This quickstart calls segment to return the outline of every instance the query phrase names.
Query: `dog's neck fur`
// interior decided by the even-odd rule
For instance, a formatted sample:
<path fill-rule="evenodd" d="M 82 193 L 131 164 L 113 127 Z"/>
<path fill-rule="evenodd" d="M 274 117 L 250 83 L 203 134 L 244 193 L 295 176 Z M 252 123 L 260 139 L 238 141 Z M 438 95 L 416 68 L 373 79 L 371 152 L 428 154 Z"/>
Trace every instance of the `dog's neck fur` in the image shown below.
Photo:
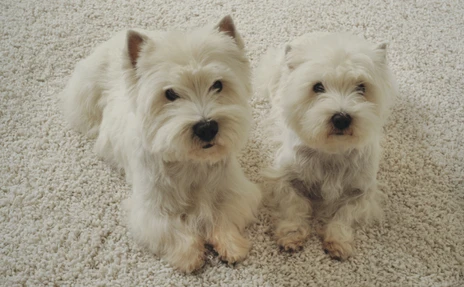
<path fill-rule="evenodd" d="M 349 150 L 341 153 L 331 154 L 311 148 L 303 144 L 294 145 L 291 160 L 292 161 L 286 164 L 291 166 L 288 174 L 289 180 L 298 191 L 308 197 L 327 202 L 333 202 L 347 196 L 364 192 L 369 188 L 376 184 L 376 179 L 378 156 L 378 148 L 375 143 L 370 143 L 361 148 Z"/>
<path fill-rule="evenodd" d="M 227 157 L 215 163 L 209 163 L 193 161 L 165 161 L 160 158 L 162 156 L 145 153 L 142 161 L 144 166 L 141 170 L 150 173 L 140 177 L 148 179 L 152 182 L 146 184 L 147 187 L 151 187 L 150 191 L 143 186 L 137 187 L 143 189 L 143 192 L 138 192 L 148 201 L 152 201 L 158 208 L 157 212 L 169 215 L 178 215 L 184 213 L 192 213 L 192 210 L 199 209 L 201 204 L 205 204 L 209 205 L 219 201 L 218 192 L 221 183 L 223 183 L 229 171 L 231 157 Z M 198 198 L 202 198 L 204 202 L 197 200 Z M 134 180 L 135 184 L 141 180 Z M 154 161 L 153 157 L 157 158 Z M 151 189 L 155 187 L 156 190 Z"/>

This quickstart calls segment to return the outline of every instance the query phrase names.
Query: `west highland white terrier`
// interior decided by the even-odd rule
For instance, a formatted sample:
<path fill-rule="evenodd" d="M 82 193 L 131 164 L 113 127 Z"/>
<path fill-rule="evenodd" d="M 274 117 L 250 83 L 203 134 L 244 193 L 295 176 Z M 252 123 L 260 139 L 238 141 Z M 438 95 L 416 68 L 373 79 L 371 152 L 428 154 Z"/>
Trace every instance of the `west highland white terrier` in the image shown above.
<path fill-rule="evenodd" d="M 278 124 L 271 126 L 277 133 L 277 141 L 280 146 L 276 154 L 273 167 L 265 172 L 271 205 L 276 222 L 275 238 L 282 249 L 292 252 L 301 248 L 309 234 L 309 220 L 313 211 L 325 225 L 321 232 L 324 250 L 334 258 L 343 260 L 351 256 L 354 248 L 354 226 L 381 218 L 381 202 L 384 196 L 378 188 L 376 178 L 381 150 L 379 143 L 385 121 L 396 94 L 396 86 L 386 62 L 386 44 L 373 45 L 364 40 L 349 34 L 339 33 L 311 33 L 296 39 L 281 50 L 273 49 L 264 57 L 257 71 L 257 84 L 259 93 L 270 97 L 272 102 L 272 117 Z"/>
<path fill-rule="evenodd" d="M 255 219 L 261 196 L 260 189 L 246 178 L 235 156 L 246 142 L 250 126 L 251 110 L 249 103 L 251 91 L 249 62 L 245 55 L 244 44 L 230 16 L 225 16 L 220 23 L 187 32 L 154 32 L 139 30 L 124 31 L 100 46 L 86 59 L 78 64 L 64 93 L 64 110 L 71 124 L 81 132 L 97 137 L 95 148 L 97 153 L 124 170 L 128 181 L 132 183 L 133 191 L 131 198 L 125 203 L 128 209 L 130 230 L 138 242 L 163 258 L 178 269 L 188 273 L 198 269 L 204 264 L 205 243 L 212 245 L 222 259 L 232 264 L 245 258 L 250 248 L 250 241 L 243 236 L 244 228 Z"/>

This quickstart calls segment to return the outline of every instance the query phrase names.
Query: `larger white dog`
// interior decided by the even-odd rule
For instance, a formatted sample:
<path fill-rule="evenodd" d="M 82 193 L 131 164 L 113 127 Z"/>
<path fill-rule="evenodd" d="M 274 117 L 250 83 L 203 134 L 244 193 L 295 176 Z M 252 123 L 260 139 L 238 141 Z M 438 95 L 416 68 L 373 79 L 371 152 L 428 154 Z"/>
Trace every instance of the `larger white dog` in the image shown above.
<path fill-rule="evenodd" d="M 153 32 L 138 30 L 124 31 L 99 47 L 86 59 L 79 63 L 63 95 L 65 113 L 72 125 L 83 133 L 97 137 L 96 148 L 97 153 L 124 169 L 128 180 L 133 183 L 133 193 L 128 205 L 130 217 L 129 226 L 136 240 L 184 272 L 192 272 L 204 264 L 205 243 L 211 244 L 223 259 L 231 263 L 245 259 L 251 244 L 243 235 L 244 229 L 255 217 L 261 197 L 259 189 L 245 177 L 236 158 L 236 153 L 245 145 L 252 117 L 248 101 L 251 94 L 249 63 L 245 55 L 243 42 L 230 17 L 226 16 L 217 24 L 187 32 Z"/>
<path fill-rule="evenodd" d="M 257 73 L 258 92 L 271 98 L 274 118 L 277 124 L 272 126 L 278 133 L 277 137 L 280 147 L 276 155 L 274 166 L 264 174 L 268 179 L 268 188 L 276 219 L 276 238 L 279 245 L 286 250 L 300 249 L 309 234 L 309 218 L 314 210 L 326 224 L 323 232 L 324 248 L 334 258 L 345 259 L 353 253 L 353 226 L 358 223 L 365 223 L 380 217 L 382 193 L 378 190 L 376 177 L 379 163 L 380 149 L 379 143 L 382 133 L 382 128 L 396 92 L 395 85 L 386 63 L 386 45 L 373 45 L 360 38 L 347 34 L 312 33 L 302 36 L 280 50 L 271 50 L 263 59 Z"/>

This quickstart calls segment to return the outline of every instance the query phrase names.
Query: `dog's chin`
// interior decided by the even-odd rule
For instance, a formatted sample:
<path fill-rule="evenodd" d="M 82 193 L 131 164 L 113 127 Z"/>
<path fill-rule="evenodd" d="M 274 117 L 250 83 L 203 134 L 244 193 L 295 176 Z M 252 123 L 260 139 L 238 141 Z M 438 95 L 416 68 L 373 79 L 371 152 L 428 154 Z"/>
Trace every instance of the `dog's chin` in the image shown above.
<path fill-rule="evenodd" d="M 334 128 L 332 130 L 328 132 L 328 136 L 329 138 L 332 137 L 335 139 L 339 140 L 343 140 L 345 138 L 353 137 L 354 133 L 352 129 L 348 129 L 342 130 Z"/>
<path fill-rule="evenodd" d="M 351 129 L 343 130 L 331 129 L 313 138 L 309 138 L 305 139 L 305 143 L 311 148 L 327 153 L 331 154 L 335 154 L 344 153 L 351 150 L 358 149 L 365 145 L 367 141 L 363 138 L 355 131 Z"/>
<path fill-rule="evenodd" d="M 191 160 L 199 162 L 213 163 L 218 162 L 224 159 L 228 156 L 230 152 L 226 147 L 222 145 L 217 143 L 212 142 L 210 143 L 202 143 L 194 147 L 190 152 L 188 156 Z"/>

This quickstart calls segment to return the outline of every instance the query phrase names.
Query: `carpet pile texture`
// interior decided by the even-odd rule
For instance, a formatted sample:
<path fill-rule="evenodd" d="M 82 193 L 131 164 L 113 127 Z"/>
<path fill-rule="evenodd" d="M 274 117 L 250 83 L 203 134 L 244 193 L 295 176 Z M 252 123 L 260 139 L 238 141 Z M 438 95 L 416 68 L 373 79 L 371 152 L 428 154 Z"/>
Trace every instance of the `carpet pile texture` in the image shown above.
<path fill-rule="evenodd" d="M 274 286 L 464 286 L 464 95 L 464 1 L 382 1 L 378 0 L 342 1 L 321 0 L 303 1 L 258 0 L 114 1 L 67 0 L 33 1 L 2 0 L 0 4 L 1 37 L 0 44 L 0 285 L 7 286 Z M 350 31 L 374 42 L 388 42 L 388 58 L 399 83 L 400 95 L 388 124 L 383 142 L 384 151 L 379 176 L 388 199 L 385 207 L 386 221 L 383 225 L 359 230 L 356 235 L 357 254 L 346 262 L 333 261 L 323 252 L 320 239 L 312 235 L 302 252 L 291 254 L 281 253 L 272 238 L 271 221 L 265 209 L 261 212 L 258 223 L 249 228 L 248 235 L 255 242 L 247 260 L 231 268 L 209 253 L 206 267 L 196 275 L 183 275 L 135 244 L 127 230 L 121 203 L 131 192 L 123 177 L 93 153 L 93 142 L 67 127 L 60 110 L 57 97 L 64 87 L 76 63 L 117 31 L 132 27 L 156 30 L 183 29 L 215 22 L 230 13 L 245 41 L 248 55 L 254 68 L 267 48 L 280 45 L 304 33 L 312 31 Z M 262 121 L 268 116 L 270 104 L 255 97 L 252 101 L 254 122 L 249 142 L 240 159 L 247 175 L 255 182 L 261 182 L 259 171 L 271 162 L 274 150 L 262 131 Z"/>

